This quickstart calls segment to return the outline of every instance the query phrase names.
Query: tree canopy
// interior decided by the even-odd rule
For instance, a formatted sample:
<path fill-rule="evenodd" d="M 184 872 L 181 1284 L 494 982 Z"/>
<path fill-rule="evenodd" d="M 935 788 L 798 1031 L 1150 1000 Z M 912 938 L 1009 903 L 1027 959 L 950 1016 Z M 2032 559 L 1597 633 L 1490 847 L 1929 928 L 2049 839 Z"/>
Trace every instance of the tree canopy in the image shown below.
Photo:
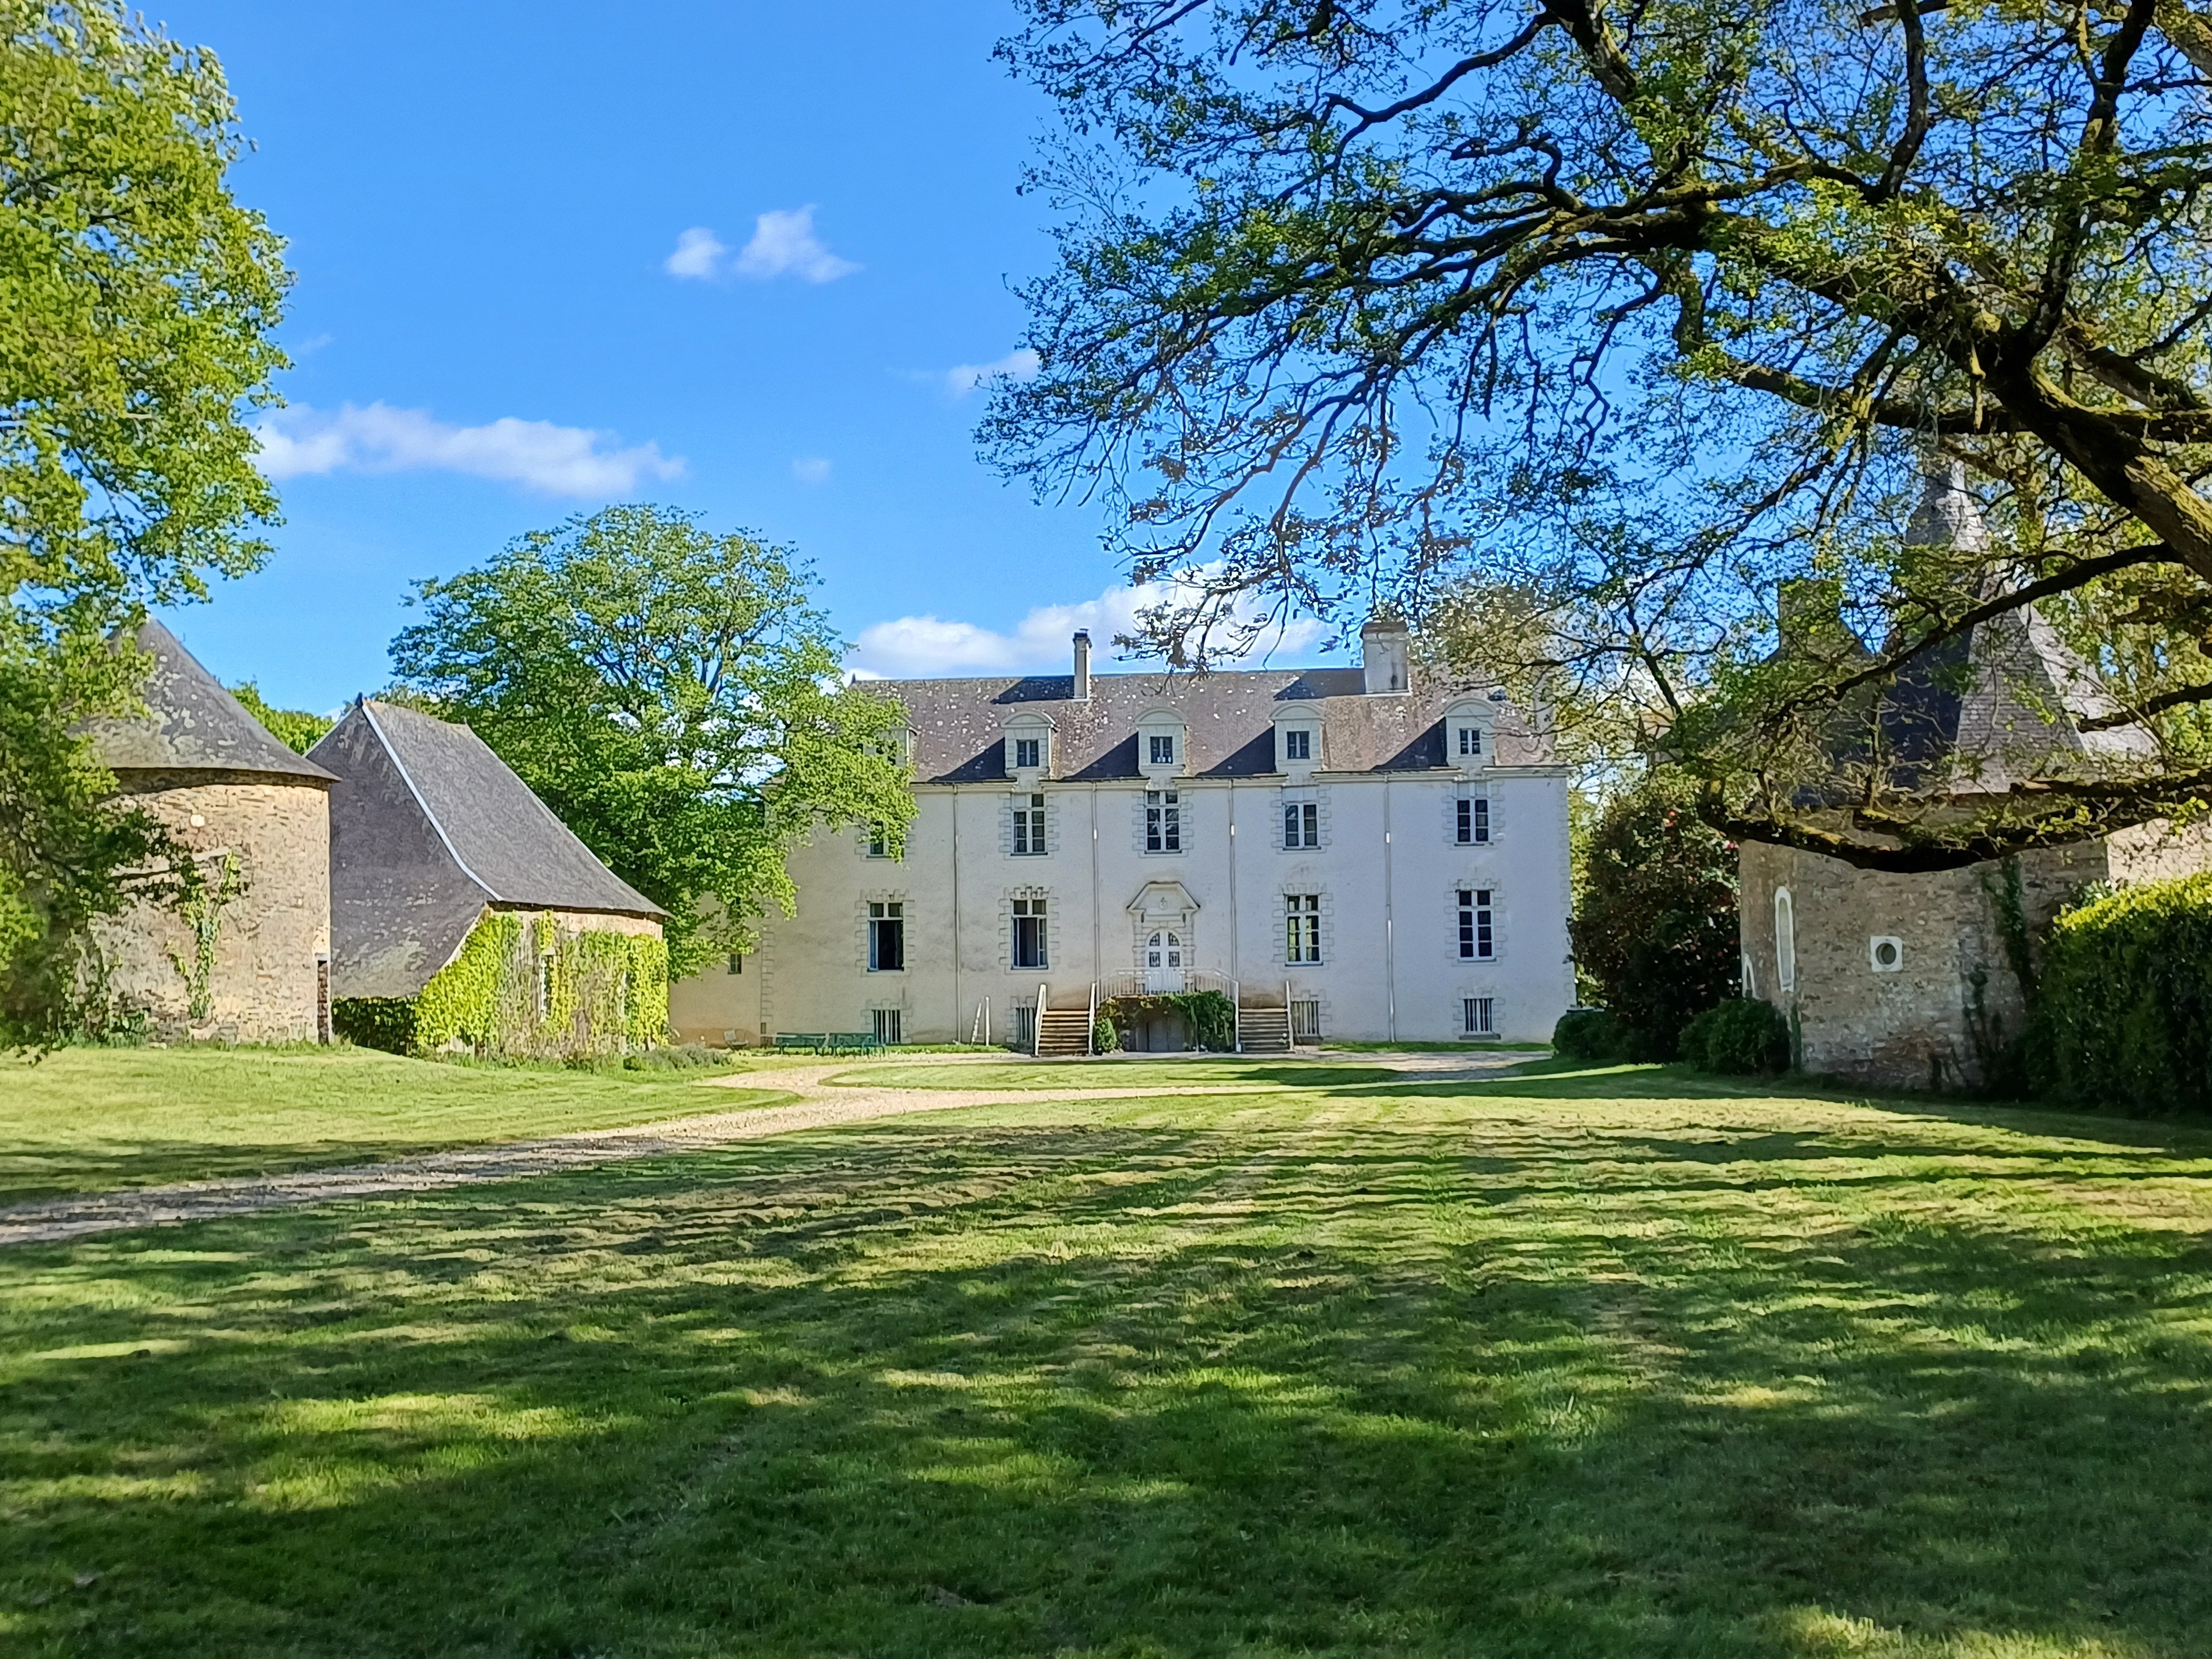
<path fill-rule="evenodd" d="M 2212 184 L 2212 16 L 2181 1 L 1638 0 L 1024 0 L 1029 26 L 1002 51 L 1058 102 L 1062 127 L 1031 178 L 1059 213 L 1058 268 L 1027 289 L 1042 373 L 999 387 L 983 434 L 988 453 L 1043 489 L 1103 491 L 1139 578 L 1185 569 L 1206 592 L 1146 617 L 1146 641 L 1175 660 L 1204 662 L 1273 605 L 1340 615 L 1386 604 L 1418 616 L 1452 594 L 1464 652 L 1560 708 L 1620 719 L 1699 778 L 1701 811 L 1729 830 L 1906 868 L 1973 860 L 2172 814 L 2212 795 L 2212 523 L 2207 184 Z M 2066 633 L 2118 696 L 2107 724 L 2147 726 L 2150 753 L 2014 757 L 2000 778 L 1936 780 L 1875 760 L 1837 786 L 1835 761 L 1883 693 L 1977 623 L 2033 605 Z M 1930 458 L 1964 463 L 1992 533 L 1975 548 L 1916 544 L 1904 526 Z M 1778 592 L 1804 578 L 1829 584 L 1835 623 L 1779 652 Z"/>
<path fill-rule="evenodd" d="M 679 976 L 750 941 L 751 919 L 793 897 L 783 857 L 793 842 L 817 827 L 866 824 L 880 828 L 896 852 L 913 811 L 903 750 L 903 714 L 890 700 L 841 679 L 841 645 L 811 599 L 809 574 L 787 552 L 742 533 L 712 533 L 690 513 L 627 504 L 522 537 L 483 566 L 419 588 L 424 619 L 401 632 L 391 650 L 400 683 L 450 717 L 467 722 L 614 871 L 670 913 L 671 972 Z"/>
<path fill-rule="evenodd" d="M 52 1030 L 83 977 L 80 959 L 87 921 L 160 884 L 165 841 L 149 818 L 110 802 L 112 781 L 75 732 L 87 718 L 129 708 L 147 664 L 112 643 L 151 602 L 204 597 L 208 575 L 244 574 L 266 554 L 258 528 L 274 516 L 275 497 L 254 464 L 250 416 L 283 359 L 272 337 L 289 282 L 278 239 L 228 193 L 228 170 L 241 143 L 222 72 L 210 54 L 175 43 L 109 0 L 0 0 L 0 1036 L 19 1040 Z"/>

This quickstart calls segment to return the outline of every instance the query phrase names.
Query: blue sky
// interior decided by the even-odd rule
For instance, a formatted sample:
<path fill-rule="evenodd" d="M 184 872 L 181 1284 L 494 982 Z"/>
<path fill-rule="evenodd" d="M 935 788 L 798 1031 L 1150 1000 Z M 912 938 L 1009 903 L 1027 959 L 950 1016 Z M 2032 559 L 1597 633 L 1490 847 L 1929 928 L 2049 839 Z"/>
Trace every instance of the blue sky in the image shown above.
<path fill-rule="evenodd" d="M 906 5 L 445 3 L 194 0 L 148 15 L 222 58 L 254 149 L 234 171 L 235 190 L 288 238 L 297 280 L 283 337 L 295 361 L 264 459 L 282 485 L 285 516 L 268 567 L 169 619 L 212 670 L 288 704 L 324 710 L 384 682 L 410 582 L 476 564 L 516 534 L 618 499 L 671 501 L 798 548 L 820 571 L 824 601 L 864 672 L 988 672 L 1060 665 L 1072 628 L 1089 624 L 1102 643 L 1132 606 L 1087 507 L 1037 506 L 977 463 L 972 441 L 982 369 L 1019 368 L 1020 306 L 1010 290 L 1049 258 L 1043 204 L 1015 190 L 1044 108 L 989 55 L 1013 17 L 1001 0 Z"/>

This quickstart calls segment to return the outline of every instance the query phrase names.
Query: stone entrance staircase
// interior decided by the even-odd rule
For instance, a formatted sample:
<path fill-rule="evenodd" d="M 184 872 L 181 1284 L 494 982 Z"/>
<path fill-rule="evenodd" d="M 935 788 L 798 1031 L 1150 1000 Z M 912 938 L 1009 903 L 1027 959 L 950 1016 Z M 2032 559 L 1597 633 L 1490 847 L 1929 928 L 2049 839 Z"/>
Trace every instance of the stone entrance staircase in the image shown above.
<path fill-rule="evenodd" d="M 1237 1010 L 1237 1048 L 1240 1054 L 1287 1054 L 1294 1051 L 1289 1008 L 1289 987 L 1285 984 L 1279 1003 L 1262 994 L 1248 1000 L 1240 995 Z"/>
<path fill-rule="evenodd" d="M 1041 1057 L 1081 1056 L 1091 1053 L 1092 1016 L 1088 1007 L 1058 1009 L 1047 1007 L 1040 1012 L 1035 1053 Z"/>

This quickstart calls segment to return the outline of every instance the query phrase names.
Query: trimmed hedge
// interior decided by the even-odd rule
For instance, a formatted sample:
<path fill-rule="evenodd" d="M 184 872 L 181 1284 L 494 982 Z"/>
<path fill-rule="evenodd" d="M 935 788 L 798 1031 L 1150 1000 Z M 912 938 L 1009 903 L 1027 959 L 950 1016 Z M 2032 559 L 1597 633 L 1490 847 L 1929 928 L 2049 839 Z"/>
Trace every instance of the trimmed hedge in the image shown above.
<path fill-rule="evenodd" d="M 334 999 L 331 1006 L 333 1033 L 357 1045 L 404 1055 L 414 1052 L 416 1023 L 415 1000 L 405 998 Z"/>
<path fill-rule="evenodd" d="M 2212 873 L 2126 888 L 2059 915 L 2048 934 L 2028 1034 L 2027 1055 L 2031 1081 L 2043 1097 L 2066 1104 L 2149 1113 L 2212 1112 Z"/>
<path fill-rule="evenodd" d="M 1633 1038 L 1626 1027 L 1610 1012 L 1601 1009 L 1573 1009 L 1563 1015 L 1556 1024 L 1552 1041 L 1555 1051 L 1563 1057 L 1593 1061 L 1617 1061 L 1626 1058 Z"/>
<path fill-rule="evenodd" d="M 1791 1047 L 1789 1024 L 1780 1011 L 1767 1001 L 1734 997 L 1692 1018 L 1681 1033 L 1682 1058 L 1696 1069 L 1711 1073 L 1741 1075 L 1778 1073 L 1789 1069 Z"/>

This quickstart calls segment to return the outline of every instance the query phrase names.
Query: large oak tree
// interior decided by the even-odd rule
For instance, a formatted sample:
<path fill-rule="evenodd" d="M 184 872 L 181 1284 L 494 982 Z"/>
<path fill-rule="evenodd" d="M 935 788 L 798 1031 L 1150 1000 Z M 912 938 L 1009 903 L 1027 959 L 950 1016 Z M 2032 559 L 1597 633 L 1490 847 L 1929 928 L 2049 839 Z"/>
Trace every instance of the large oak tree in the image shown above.
<path fill-rule="evenodd" d="M 1967 862 L 2189 810 L 2212 793 L 2212 515 L 2207 185 L 2212 185 L 2212 22 L 2181 0 L 1026 0 L 1030 27 L 1003 50 L 1059 102 L 1063 129 L 1031 179 L 1059 212 L 1060 264 L 1028 291 L 1042 373 L 998 391 L 984 438 L 1000 464 L 1045 488 L 1103 490 L 1139 577 L 1182 568 L 1209 584 L 1206 596 L 1147 617 L 1149 641 L 1175 661 L 1204 662 L 1267 605 L 1352 614 L 1382 602 L 1425 613 L 1446 593 L 1454 627 L 1486 669 L 1638 730 L 1705 781 L 1702 811 L 1728 830 L 1903 869 Z M 1845 765 L 1853 725 L 1964 630 L 2037 603 L 2094 662 L 2124 705 L 2090 719 L 2148 726 L 2154 753 L 2013 757 L 1995 781 Z M 1993 534 L 1917 547 L 1901 532 L 1928 460 L 1963 461 Z M 1832 611 L 1778 653 L 1777 592 L 1810 576 Z"/>

